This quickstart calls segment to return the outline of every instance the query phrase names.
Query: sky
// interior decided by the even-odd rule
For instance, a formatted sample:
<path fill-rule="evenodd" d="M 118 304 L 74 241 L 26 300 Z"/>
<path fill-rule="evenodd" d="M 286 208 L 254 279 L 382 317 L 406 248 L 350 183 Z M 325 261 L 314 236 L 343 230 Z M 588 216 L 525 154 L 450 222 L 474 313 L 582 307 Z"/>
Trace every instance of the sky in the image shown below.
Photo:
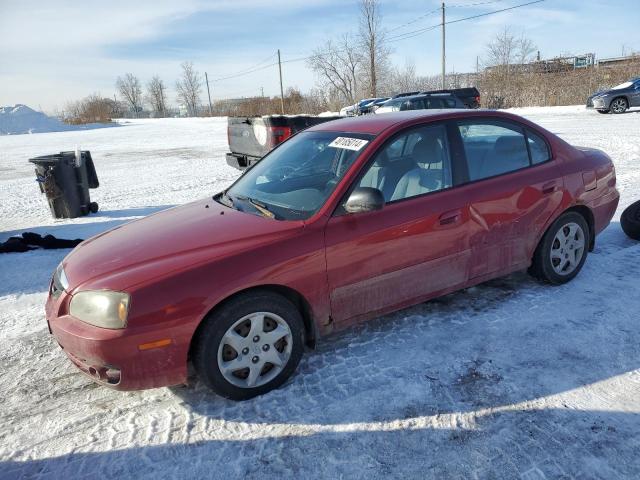
<path fill-rule="evenodd" d="M 168 86 L 170 99 L 175 103 L 175 84 L 182 62 L 191 61 L 200 73 L 208 72 L 213 100 L 258 95 L 277 95 L 279 90 L 277 65 L 234 78 L 223 79 L 240 72 L 275 63 L 277 48 L 282 51 L 284 85 L 307 91 L 315 86 L 317 80 L 304 61 L 289 61 L 306 57 L 328 40 L 358 29 L 358 0 L 108 0 L 0 0 L 0 106 L 21 103 L 51 113 L 64 107 L 66 103 L 96 92 L 112 98 L 115 92 L 115 79 L 128 71 L 138 76 L 144 84 L 154 75 L 159 75 Z M 474 71 L 477 57 L 482 57 L 491 38 L 507 26 L 516 34 L 524 34 L 535 43 L 544 59 L 565 54 L 595 53 L 598 58 L 612 57 L 640 50 L 640 35 L 636 32 L 640 21 L 639 0 L 546 0 L 540 3 L 447 26 L 447 71 Z M 382 25 L 390 37 L 439 24 L 438 0 L 381 0 Z M 391 61 L 396 65 L 414 64 L 419 75 L 434 75 L 440 72 L 441 32 L 437 28 L 412 38 L 391 42 Z M 457 0 L 446 3 L 447 20 L 453 20 L 521 4 L 528 0 Z"/>

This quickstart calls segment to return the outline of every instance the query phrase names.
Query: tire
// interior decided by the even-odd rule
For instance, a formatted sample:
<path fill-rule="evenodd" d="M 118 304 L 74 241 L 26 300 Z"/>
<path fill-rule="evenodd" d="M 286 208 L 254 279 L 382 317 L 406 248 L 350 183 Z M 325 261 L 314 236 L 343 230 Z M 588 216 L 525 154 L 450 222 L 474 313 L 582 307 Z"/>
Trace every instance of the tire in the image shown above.
<path fill-rule="evenodd" d="M 607 109 L 601 109 L 597 110 L 599 112 L 597 113 L 604 114 L 608 114 L 611 112 Z"/>
<path fill-rule="evenodd" d="M 205 319 L 194 340 L 194 347 L 192 358 L 194 367 L 200 379 L 212 390 L 219 395 L 234 400 L 246 400 L 268 392 L 281 386 L 296 369 L 302 356 L 304 348 L 304 326 L 301 314 L 293 303 L 280 295 L 267 291 L 256 291 L 233 298 Z M 276 366 L 276 362 L 282 362 L 280 366 Z M 278 331 L 275 335 L 269 333 Z"/>
<path fill-rule="evenodd" d="M 97 202 L 91 202 L 89 205 L 89 209 L 91 213 L 97 213 L 99 209 L 99 206 Z"/>
<path fill-rule="evenodd" d="M 529 273 L 542 281 L 555 285 L 559 285 L 569 282 L 579 273 L 585 263 L 589 248 L 590 231 L 587 222 L 582 215 L 576 212 L 568 212 L 561 215 L 549 228 L 542 238 L 535 252 Z"/>
<path fill-rule="evenodd" d="M 626 99 L 622 97 L 618 97 L 613 100 L 610 105 L 610 111 L 615 114 L 622 114 L 626 112 L 626 111 L 629 107 L 628 103 Z"/>
<path fill-rule="evenodd" d="M 626 208 L 623 212 L 621 216 L 621 224 L 622 228 L 626 235 L 635 240 L 640 240 L 640 201 L 637 201 Z"/>

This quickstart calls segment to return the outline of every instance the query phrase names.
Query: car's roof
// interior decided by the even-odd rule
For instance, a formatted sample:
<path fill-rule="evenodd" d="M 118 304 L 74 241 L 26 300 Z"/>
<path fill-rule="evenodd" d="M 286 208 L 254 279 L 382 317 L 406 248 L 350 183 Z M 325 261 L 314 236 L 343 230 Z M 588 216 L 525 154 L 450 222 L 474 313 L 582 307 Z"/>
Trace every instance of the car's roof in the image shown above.
<path fill-rule="evenodd" d="M 417 120 L 434 121 L 452 118 L 467 118 L 481 116 L 487 116 L 500 117 L 513 120 L 522 120 L 514 115 L 493 110 L 475 109 L 426 109 L 424 110 L 416 110 L 397 112 L 393 112 L 375 115 L 366 115 L 358 117 L 348 117 L 319 124 L 308 129 L 308 131 L 330 131 L 334 132 L 338 131 L 369 134 L 376 135 L 389 128 L 396 125 L 406 123 L 407 125 L 413 123 Z"/>

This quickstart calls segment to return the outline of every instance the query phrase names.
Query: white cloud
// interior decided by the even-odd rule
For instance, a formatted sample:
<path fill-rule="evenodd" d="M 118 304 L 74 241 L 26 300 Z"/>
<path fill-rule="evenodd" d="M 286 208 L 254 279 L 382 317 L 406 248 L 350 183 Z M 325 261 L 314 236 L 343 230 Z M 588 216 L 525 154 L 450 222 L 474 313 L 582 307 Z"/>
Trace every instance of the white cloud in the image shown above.
<path fill-rule="evenodd" d="M 281 0 L 218 0 L 214 1 L 192 0 L 127 1 L 123 0 L 97 1 L 0 1 L 0 44 L 2 48 L 0 67 L 0 104 L 25 103 L 49 109 L 62 106 L 67 101 L 98 91 L 105 95 L 112 95 L 116 75 L 131 71 L 145 79 L 154 74 L 162 75 L 171 88 L 179 72 L 179 61 L 172 59 L 145 58 L 137 60 L 122 58 L 112 53 L 115 48 L 124 49 L 129 45 L 160 39 L 172 30 L 179 21 L 207 12 L 220 12 L 220 25 L 224 25 L 224 14 L 231 11 L 235 13 L 245 11 L 254 17 L 262 12 L 268 12 L 265 18 L 271 18 L 280 10 L 293 11 L 311 7 L 344 3 L 337 0 L 308 0 L 304 2 L 293 2 Z M 212 48 L 209 52 L 205 46 L 196 46 L 186 52 L 184 58 L 195 60 L 198 68 L 221 72 L 241 70 L 265 55 L 258 42 L 254 51 L 243 58 L 231 49 Z M 255 79 L 245 78 L 226 85 L 217 85 L 213 92 L 233 95 L 237 91 L 259 90 Z M 265 71 L 260 77 L 264 87 L 269 91 L 268 81 L 272 75 Z M 260 39 L 262 32 L 248 31 L 247 35 L 253 35 Z M 298 68 L 291 66 L 287 73 L 297 72 Z M 288 45 L 292 49 L 301 49 L 299 45 Z M 233 47 L 233 38 L 229 38 L 229 46 Z"/>

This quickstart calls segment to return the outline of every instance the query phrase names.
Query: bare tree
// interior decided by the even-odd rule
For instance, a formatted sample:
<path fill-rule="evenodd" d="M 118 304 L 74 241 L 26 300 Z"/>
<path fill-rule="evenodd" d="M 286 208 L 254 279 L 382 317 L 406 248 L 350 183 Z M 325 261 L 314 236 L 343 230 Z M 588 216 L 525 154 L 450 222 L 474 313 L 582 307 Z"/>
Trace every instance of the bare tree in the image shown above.
<path fill-rule="evenodd" d="M 505 27 L 503 31 L 495 36 L 493 40 L 487 44 L 487 56 L 485 59 L 486 66 L 503 67 L 509 71 L 512 65 L 523 64 L 531 60 L 537 48 L 534 43 L 523 35 L 516 37 L 511 31 L 510 27 Z"/>
<path fill-rule="evenodd" d="M 156 75 L 147 84 L 147 100 L 151 106 L 155 116 L 159 116 L 163 117 L 166 116 L 167 105 L 166 98 L 166 87 L 162 79 Z"/>
<path fill-rule="evenodd" d="M 201 102 L 200 97 L 202 82 L 199 72 L 195 70 L 192 62 L 184 62 L 181 64 L 182 72 L 182 76 L 176 83 L 176 87 L 178 94 L 178 99 L 186 109 L 189 116 L 197 116 Z"/>
<path fill-rule="evenodd" d="M 348 33 L 341 37 L 340 42 L 336 45 L 333 41 L 329 40 L 321 47 L 317 49 L 308 61 L 308 65 L 319 78 L 325 89 L 336 92 L 341 101 L 353 104 L 359 91 L 359 74 L 362 64 L 362 59 L 357 45 Z"/>
<path fill-rule="evenodd" d="M 360 0 L 360 25 L 359 34 L 362 47 L 370 96 L 377 97 L 381 72 L 387 67 L 389 52 L 384 33 L 381 27 L 381 17 L 379 4 L 379 0 Z"/>
<path fill-rule="evenodd" d="M 393 68 L 390 74 L 387 89 L 387 93 L 396 93 L 413 91 L 422 89 L 427 80 L 423 77 L 419 77 L 416 73 L 415 63 L 407 61 L 405 64 L 404 68 Z"/>
<path fill-rule="evenodd" d="M 127 73 L 122 77 L 118 77 L 116 83 L 116 87 L 122 97 L 137 118 L 138 113 L 142 111 L 142 90 L 139 79 L 131 73 Z"/>

